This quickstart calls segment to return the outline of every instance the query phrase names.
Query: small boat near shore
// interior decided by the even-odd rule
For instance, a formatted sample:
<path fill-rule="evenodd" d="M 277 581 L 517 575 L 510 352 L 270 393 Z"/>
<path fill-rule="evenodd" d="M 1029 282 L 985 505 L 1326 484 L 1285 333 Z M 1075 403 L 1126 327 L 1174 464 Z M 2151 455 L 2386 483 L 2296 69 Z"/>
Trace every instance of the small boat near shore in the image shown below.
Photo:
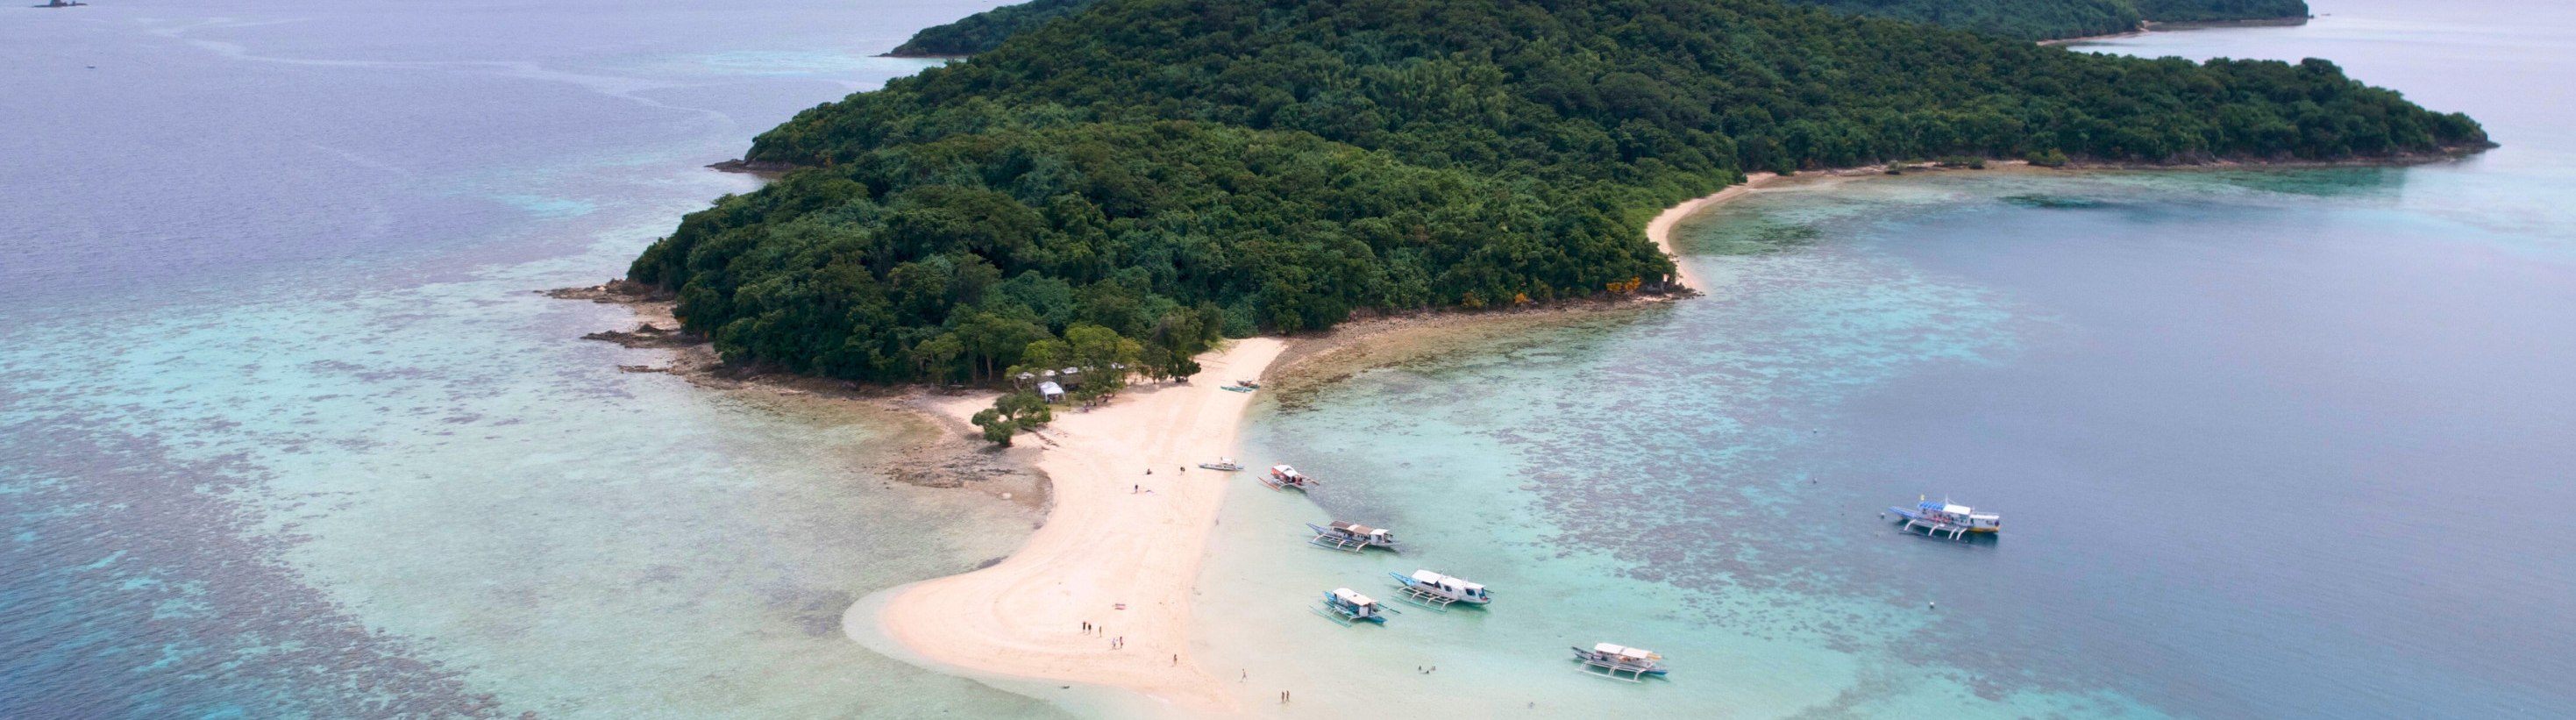
<path fill-rule="evenodd" d="M 1273 466 L 1266 477 L 1261 478 L 1261 482 L 1275 490 L 1291 489 L 1305 491 L 1321 483 L 1305 475 L 1288 465 L 1283 464 Z"/>
<path fill-rule="evenodd" d="M 1660 666 L 1663 657 L 1651 651 L 1608 643 L 1599 643 L 1589 650 L 1578 647 L 1571 648 L 1576 658 L 1584 664 L 1587 674 L 1594 668 L 1601 669 L 1599 675 L 1627 682 L 1639 682 L 1645 676 L 1664 677 L 1668 670 Z"/>
<path fill-rule="evenodd" d="M 1241 387 L 1251 389 L 1259 389 L 1263 386 L 1259 382 L 1250 380 L 1236 380 L 1235 385 Z"/>
<path fill-rule="evenodd" d="M 2000 531 L 2000 515 L 1993 513 L 1979 513 L 1969 506 L 1950 503 L 1946 498 L 1938 502 L 1923 500 L 1914 508 L 1891 507 L 1887 510 L 1902 519 L 1902 530 L 1909 533 L 1918 531 L 1930 536 L 1962 539 L 1971 534 L 1992 536 Z"/>
<path fill-rule="evenodd" d="M 1305 525 L 1316 533 L 1309 542 L 1321 547 L 1355 553 L 1361 552 L 1371 547 L 1380 547 L 1392 551 L 1397 549 L 1398 541 L 1393 538 L 1391 529 L 1374 528 L 1345 521 L 1334 521 L 1328 526 L 1320 526 L 1309 523 Z"/>
<path fill-rule="evenodd" d="M 1386 622 L 1386 615 L 1395 611 L 1380 605 L 1373 599 L 1347 588 L 1338 588 L 1324 593 L 1322 604 L 1314 609 L 1318 614 L 1347 626 L 1359 622 L 1367 622 L 1381 624 Z"/>
<path fill-rule="evenodd" d="M 1254 392 L 1257 388 L 1231 385 L 1221 386 L 1223 390 L 1236 392 L 1247 393 Z"/>
<path fill-rule="evenodd" d="M 1242 466 L 1230 458 L 1220 458 L 1215 462 L 1197 464 L 1200 468 L 1227 472 L 1243 470 Z"/>
<path fill-rule="evenodd" d="M 1444 611 L 1453 604 L 1463 603 L 1473 606 L 1485 606 L 1493 600 L 1486 586 L 1463 579 L 1419 568 L 1410 576 L 1389 572 L 1399 585 L 1400 598 L 1436 611 Z"/>

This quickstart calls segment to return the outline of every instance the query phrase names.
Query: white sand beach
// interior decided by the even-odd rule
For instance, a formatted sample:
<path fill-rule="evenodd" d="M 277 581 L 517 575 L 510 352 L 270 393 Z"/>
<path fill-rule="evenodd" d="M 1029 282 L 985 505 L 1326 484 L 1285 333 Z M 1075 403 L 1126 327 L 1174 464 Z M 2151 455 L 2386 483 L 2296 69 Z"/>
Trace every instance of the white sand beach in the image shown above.
<path fill-rule="evenodd" d="M 1778 175 L 1767 172 L 1749 173 L 1745 182 L 1731 186 L 1711 195 L 1687 201 L 1663 211 L 1647 224 L 1646 233 L 1666 254 L 1675 258 L 1677 277 L 1683 285 L 1694 290 L 1707 291 L 1689 272 L 1687 266 L 1679 262 L 1680 255 L 1672 241 L 1671 234 L 1678 223 L 1708 207 L 1731 200 L 1753 191 L 1777 179 Z"/>
<path fill-rule="evenodd" d="M 1087 412 L 1060 411 L 1039 438 L 1024 435 L 1016 442 L 1044 447 L 1039 465 L 1053 480 L 1054 506 L 1044 525 L 1014 554 L 990 568 L 915 584 L 889 600 L 881 618 L 886 635 L 929 660 L 1009 676 L 1117 687 L 1149 695 L 1195 715 L 1236 712 L 1233 702 L 1195 662 L 1190 653 L 1190 599 L 1210 530 L 1229 485 L 1253 482 L 1246 471 L 1229 473 L 1196 468 L 1196 464 L 1236 453 L 1237 432 L 1254 395 L 1220 389 L 1234 379 L 1259 377 L 1287 343 L 1278 338 L 1249 338 L 1200 358 L 1205 369 L 1189 383 L 1130 389 L 1106 406 Z M 990 404 L 989 394 L 943 403 L 941 409 L 962 419 Z M 1095 635 L 1082 631 L 1085 622 L 1106 628 Z"/>
<path fill-rule="evenodd" d="M 1250 481 L 1251 469 L 1232 474 L 1196 468 L 1196 464 L 1236 453 L 1237 434 L 1254 395 L 1220 389 L 1231 379 L 1260 377 L 1289 344 L 1281 338 L 1250 338 L 1200 358 L 1204 369 L 1191 383 L 1132 389 L 1092 412 L 1059 412 L 1050 426 L 1017 441 L 1043 448 L 1038 466 L 1052 478 L 1055 503 L 1044 525 L 1010 557 L 988 568 L 918 583 L 889 598 L 879 619 L 885 635 L 929 660 L 998 675 L 1122 688 L 1152 697 L 1191 714 L 1233 714 L 1242 709 L 1190 656 L 1190 600 L 1212 525 L 1229 486 Z M 1754 173 L 1745 182 L 1671 208 L 1656 216 L 1645 231 L 1666 253 L 1678 256 L 1670 235 L 1680 220 L 1777 179 L 1772 173 Z M 991 395 L 979 394 L 939 403 L 938 411 L 962 420 L 990 405 Z M 1684 269 L 1680 280 L 1696 290 L 1700 284 Z M 1103 629 L 1086 634 L 1085 622 Z"/>

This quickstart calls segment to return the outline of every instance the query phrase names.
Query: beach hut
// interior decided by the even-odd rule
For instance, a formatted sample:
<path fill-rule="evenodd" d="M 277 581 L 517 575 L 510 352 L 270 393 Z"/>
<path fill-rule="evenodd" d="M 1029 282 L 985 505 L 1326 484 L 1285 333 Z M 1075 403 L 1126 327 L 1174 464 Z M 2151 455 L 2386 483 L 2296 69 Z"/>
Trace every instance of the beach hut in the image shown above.
<path fill-rule="evenodd" d="M 1044 401 L 1050 403 L 1062 402 L 1066 394 L 1061 385 L 1053 381 L 1039 382 L 1038 391 Z"/>

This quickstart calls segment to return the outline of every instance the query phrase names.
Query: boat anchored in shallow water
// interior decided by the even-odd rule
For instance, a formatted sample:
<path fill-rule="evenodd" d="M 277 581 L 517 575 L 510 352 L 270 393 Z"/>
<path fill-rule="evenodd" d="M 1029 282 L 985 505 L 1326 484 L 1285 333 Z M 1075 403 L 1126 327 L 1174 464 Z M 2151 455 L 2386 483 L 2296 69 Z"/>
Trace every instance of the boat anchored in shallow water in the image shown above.
<path fill-rule="evenodd" d="M 1373 599 L 1347 588 L 1337 588 L 1324 594 L 1323 603 L 1314 610 L 1327 618 L 1346 625 L 1358 622 L 1385 623 L 1387 614 L 1395 611 L 1379 604 Z"/>
<path fill-rule="evenodd" d="M 1651 651 L 1608 643 L 1599 643 L 1592 649 L 1572 648 L 1576 658 L 1587 668 L 1599 668 L 1603 676 L 1629 682 L 1638 682 L 1645 676 L 1663 677 L 1668 670 L 1660 666 L 1661 656 Z"/>
<path fill-rule="evenodd" d="M 1305 525 L 1317 534 L 1309 542 L 1317 546 L 1357 553 L 1371 547 L 1381 547 L 1391 550 L 1397 550 L 1398 541 L 1393 538 L 1391 530 L 1380 528 L 1374 528 L 1345 521 L 1334 521 L 1328 526 L 1320 526 L 1309 523 Z"/>
<path fill-rule="evenodd" d="M 1264 484 L 1274 489 L 1295 489 L 1301 491 L 1306 491 L 1320 483 L 1288 465 L 1282 464 L 1273 466 L 1267 476 L 1260 479 Z"/>
<path fill-rule="evenodd" d="M 1417 570 L 1410 576 L 1388 572 L 1399 584 L 1402 598 L 1431 609 L 1445 611 L 1451 604 L 1462 603 L 1477 606 L 1489 604 L 1492 599 L 1487 589 L 1481 584 L 1427 570 Z"/>
<path fill-rule="evenodd" d="M 2000 515 L 1993 513 L 1979 513 L 1969 506 L 1950 503 L 1946 498 L 1938 502 L 1923 500 L 1914 508 L 1890 507 L 1889 511 L 1903 519 L 1902 529 L 1908 532 L 1919 531 L 1931 536 L 1960 539 L 1969 534 L 1987 534 L 2000 533 Z"/>

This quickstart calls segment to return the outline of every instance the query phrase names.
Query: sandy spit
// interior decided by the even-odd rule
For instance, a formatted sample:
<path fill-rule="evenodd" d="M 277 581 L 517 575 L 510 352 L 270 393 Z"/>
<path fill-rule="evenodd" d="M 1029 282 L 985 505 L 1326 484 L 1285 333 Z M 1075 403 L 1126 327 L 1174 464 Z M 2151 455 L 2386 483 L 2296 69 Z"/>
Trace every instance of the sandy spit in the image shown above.
<path fill-rule="evenodd" d="M 1236 452 L 1237 433 L 1254 394 L 1222 390 L 1231 380 L 1259 378 L 1287 344 L 1276 338 L 1249 338 L 1200 359 L 1205 369 L 1190 382 L 1128 389 L 1107 405 L 1085 412 L 1061 411 L 1050 425 L 1017 441 L 1042 447 L 1037 464 L 1053 482 L 1053 508 L 1043 526 L 1015 553 L 992 567 L 911 585 L 888 600 L 880 620 L 887 636 L 931 661 L 1007 676 L 1117 687 L 1142 693 L 1190 714 L 1232 714 L 1241 710 L 1196 663 L 1189 646 L 1190 595 L 1225 490 L 1256 470 L 1228 474 L 1195 466 Z M 991 394 L 934 401 L 933 410 L 960 418 L 990 406 Z M 1105 629 L 1086 634 L 1084 622 Z"/>

